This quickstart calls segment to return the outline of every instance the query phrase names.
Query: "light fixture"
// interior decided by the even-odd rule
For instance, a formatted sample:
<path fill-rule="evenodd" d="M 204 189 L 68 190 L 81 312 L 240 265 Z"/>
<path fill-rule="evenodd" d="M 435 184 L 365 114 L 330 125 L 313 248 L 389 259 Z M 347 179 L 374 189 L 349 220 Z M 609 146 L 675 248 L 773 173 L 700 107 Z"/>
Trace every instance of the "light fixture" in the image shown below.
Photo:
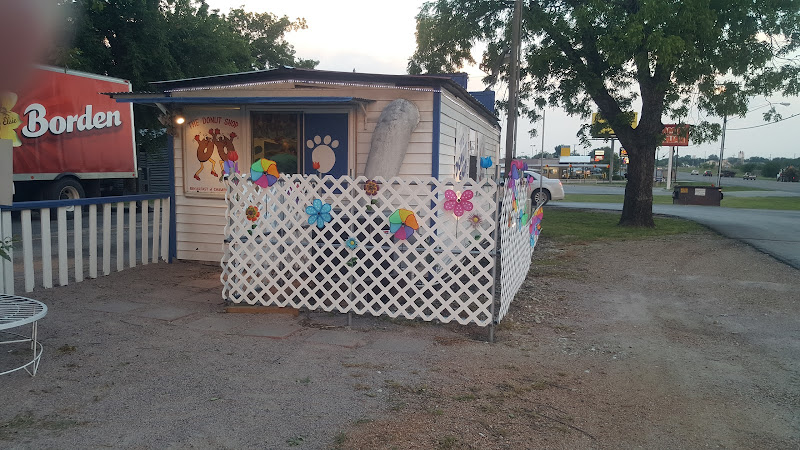
<path fill-rule="evenodd" d="M 175 118 L 175 122 L 177 125 L 181 125 L 185 123 L 186 120 L 184 116 L 182 115 L 176 115 Z"/>

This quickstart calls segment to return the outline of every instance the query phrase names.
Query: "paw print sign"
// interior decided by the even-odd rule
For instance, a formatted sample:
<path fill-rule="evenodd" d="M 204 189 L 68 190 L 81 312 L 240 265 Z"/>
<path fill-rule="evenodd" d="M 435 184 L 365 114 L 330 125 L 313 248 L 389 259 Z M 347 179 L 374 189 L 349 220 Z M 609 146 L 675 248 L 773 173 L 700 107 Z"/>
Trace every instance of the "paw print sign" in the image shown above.
<path fill-rule="evenodd" d="M 322 137 L 318 135 L 312 139 L 308 139 L 306 143 L 307 148 L 313 151 L 311 154 L 313 167 L 321 174 L 325 174 L 331 171 L 336 162 L 336 153 L 333 151 L 339 147 L 339 140 L 333 140 L 329 134 Z"/>

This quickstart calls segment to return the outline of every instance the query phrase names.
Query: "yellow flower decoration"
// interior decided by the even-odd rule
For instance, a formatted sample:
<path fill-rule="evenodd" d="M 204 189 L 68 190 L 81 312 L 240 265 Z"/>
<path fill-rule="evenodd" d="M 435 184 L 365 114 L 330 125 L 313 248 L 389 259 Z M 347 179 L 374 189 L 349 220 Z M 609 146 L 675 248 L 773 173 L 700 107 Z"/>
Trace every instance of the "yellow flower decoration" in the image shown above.
<path fill-rule="evenodd" d="M 18 147 L 22 145 L 15 129 L 21 125 L 21 121 L 19 115 L 11 109 L 17 104 L 18 96 L 14 93 L 0 93 L 0 139 L 8 139 L 12 141 L 14 147 Z"/>

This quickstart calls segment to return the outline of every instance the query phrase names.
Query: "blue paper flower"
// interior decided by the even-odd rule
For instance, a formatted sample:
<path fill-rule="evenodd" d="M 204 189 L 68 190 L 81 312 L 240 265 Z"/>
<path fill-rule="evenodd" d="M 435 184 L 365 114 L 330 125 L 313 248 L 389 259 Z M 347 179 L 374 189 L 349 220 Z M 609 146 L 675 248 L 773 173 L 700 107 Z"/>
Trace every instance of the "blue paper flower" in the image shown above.
<path fill-rule="evenodd" d="M 481 168 L 487 169 L 491 167 L 493 164 L 492 158 L 489 156 L 485 157 L 481 157 L 480 160 L 480 164 Z"/>
<path fill-rule="evenodd" d="M 324 203 L 319 199 L 315 199 L 311 206 L 306 207 L 305 211 L 309 215 L 308 224 L 315 224 L 320 229 L 324 228 L 326 222 L 330 222 L 332 219 L 330 212 L 332 208 L 330 204 Z"/>
<path fill-rule="evenodd" d="M 346 245 L 349 249 L 354 250 L 358 247 L 358 242 L 356 238 L 355 237 L 351 237 L 347 239 L 346 244 Z"/>

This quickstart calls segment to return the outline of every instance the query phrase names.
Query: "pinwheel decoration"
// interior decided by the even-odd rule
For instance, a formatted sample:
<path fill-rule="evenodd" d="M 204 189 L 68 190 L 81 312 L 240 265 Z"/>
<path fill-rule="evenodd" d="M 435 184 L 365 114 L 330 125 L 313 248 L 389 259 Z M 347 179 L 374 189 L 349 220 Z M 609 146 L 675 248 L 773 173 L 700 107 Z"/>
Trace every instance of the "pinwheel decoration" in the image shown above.
<path fill-rule="evenodd" d="M 251 169 L 250 178 L 253 183 L 263 188 L 271 186 L 275 183 L 280 176 L 277 167 L 277 165 L 274 161 L 263 158 L 252 164 Z"/>
<path fill-rule="evenodd" d="M 415 215 L 412 211 L 405 209 L 399 209 L 392 213 L 389 218 L 390 226 L 390 231 L 394 236 L 395 238 L 403 240 L 407 239 L 413 235 L 414 231 L 419 228 Z"/>

